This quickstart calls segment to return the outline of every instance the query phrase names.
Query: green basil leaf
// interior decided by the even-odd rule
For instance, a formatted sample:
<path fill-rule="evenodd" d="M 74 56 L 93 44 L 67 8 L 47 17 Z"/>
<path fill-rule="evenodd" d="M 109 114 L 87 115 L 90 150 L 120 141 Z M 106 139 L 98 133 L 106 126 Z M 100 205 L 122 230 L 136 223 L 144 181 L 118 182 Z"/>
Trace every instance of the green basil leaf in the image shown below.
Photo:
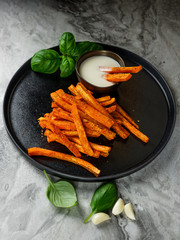
<path fill-rule="evenodd" d="M 52 182 L 49 178 L 45 170 L 44 169 L 44 173 L 49 182 L 49 185 L 46 192 L 46 195 L 49 200 L 53 205 L 57 207 L 68 208 L 76 205 L 77 203 L 77 199 L 75 190 L 71 183 L 68 182 L 64 180 L 61 180 L 55 183 Z"/>
<path fill-rule="evenodd" d="M 97 50 L 102 50 L 103 48 L 102 46 L 96 43 L 91 42 L 87 41 L 83 41 L 85 42 L 81 42 L 76 45 L 75 49 L 71 52 L 71 56 L 77 61 L 81 55 L 82 56 L 85 53 L 90 51 Z"/>
<path fill-rule="evenodd" d="M 45 50 L 41 50 L 34 54 L 34 55 L 31 60 L 31 67 L 33 71 L 38 72 L 44 73 L 51 74 L 57 71 L 59 67 L 60 63 L 60 56 L 56 51 L 49 49 L 43 49 Z"/>
<path fill-rule="evenodd" d="M 60 63 L 60 72 L 61 70 L 60 76 L 63 78 L 67 77 L 71 75 L 75 68 L 75 61 L 70 57 L 64 55 L 63 54 L 62 59 Z"/>
<path fill-rule="evenodd" d="M 89 220 L 92 215 L 97 212 L 103 212 L 108 210 L 112 208 L 114 205 L 117 199 L 117 189 L 115 183 L 110 182 L 102 185 L 96 190 L 93 196 L 90 204 L 92 211 L 90 215 L 88 217 L 84 222 L 85 223 Z"/>
<path fill-rule="evenodd" d="M 71 53 L 74 49 L 76 45 L 75 39 L 73 34 L 68 32 L 64 32 L 66 33 L 63 33 L 59 41 L 59 48 L 61 53 L 64 54 L 70 55 Z"/>

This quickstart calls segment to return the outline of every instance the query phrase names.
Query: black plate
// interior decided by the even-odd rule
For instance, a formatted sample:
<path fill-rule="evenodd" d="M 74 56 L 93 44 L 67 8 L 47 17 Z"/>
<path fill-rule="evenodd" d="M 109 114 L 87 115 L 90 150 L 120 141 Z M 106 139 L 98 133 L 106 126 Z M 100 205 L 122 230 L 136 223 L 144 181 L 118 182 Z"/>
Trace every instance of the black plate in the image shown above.
<path fill-rule="evenodd" d="M 60 88 L 67 91 L 67 87 L 71 84 L 76 84 L 77 79 L 75 74 L 66 79 L 59 79 L 59 73 L 48 75 L 36 73 L 31 70 L 30 63 L 30 59 L 17 71 L 10 82 L 5 94 L 4 103 L 4 120 L 7 131 L 15 144 L 25 155 L 32 164 L 41 170 L 45 169 L 49 173 L 64 178 L 82 181 L 102 181 L 120 178 L 130 174 L 142 168 L 152 161 L 160 152 L 164 148 L 170 137 L 175 123 L 175 103 L 171 92 L 165 80 L 153 66 L 145 60 L 137 55 L 124 49 L 107 45 L 103 45 L 104 49 L 113 51 L 120 55 L 125 62 L 126 66 L 143 65 L 143 70 L 137 74 L 133 75 L 132 79 L 120 85 L 115 93 L 111 94 L 116 96 L 118 102 L 138 123 L 142 132 L 149 136 L 150 140 L 147 144 L 142 143 L 135 136 L 131 135 L 125 141 L 117 137 L 115 141 L 109 142 L 103 137 L 98 138 L 96 142 L 112 146 L 112 150 L 108 158 L 93 159 L 83 155 L 84 159 L 89 161 L 101 170 L 101 175 L 97 178 L 83 168 L 70 163 L 59 160 L 42 157 L 34 157 L 32 158 L 27 155 L 27 149 L 31 147 L 40 147 L 70 153 L 66 148 L 56 143 L 47 143 L 46 138 L 42 136 L 41 129 L 38 124 L 37 119 L 46 113 L 51 111 L 51 102 L 50 93 Z M 58 47 L 53 48 L 58 51 Z"/>

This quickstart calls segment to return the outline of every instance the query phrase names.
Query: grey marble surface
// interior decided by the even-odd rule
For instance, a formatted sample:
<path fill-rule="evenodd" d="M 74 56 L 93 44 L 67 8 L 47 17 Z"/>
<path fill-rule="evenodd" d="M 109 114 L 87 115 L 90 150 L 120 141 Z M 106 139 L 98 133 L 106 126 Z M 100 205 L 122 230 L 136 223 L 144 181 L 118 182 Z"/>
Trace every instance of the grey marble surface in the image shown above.
<path fill-rule="evenodd" d="M 175 240 L 180 239 L 180 166 L 179 150 L 180 137 L 180 43 L 180 2 L 175 0 L 145 1 L 108 0 L 84 1 L 57 1 L 53 0 L 35 1 L 0 0 L 0 7 L 0 138 L 0 240 L 15 240 L 78 239 L 98 240 L 102 239 L 113 240 L 119 239 L 140 240 Z M 47 182 L 42 172 L 32 166 L 17 149 L 10 140 L 3 125 L 2 112 L 3 97 L 7 86 L 11 78 L 18 68 L 38 50 L 56 45 L 60 35 L 66 31 L 70 31 L 75 35 L 77 40 L 91 40 L 123 47 L 136 53 L 148 60 L 164 75 L 174 95 L 177 107 L 177 118 L 175 128 L 171 138 L 166 147 L 152 163 L 140 171 L 122 179 L 116 180 L 119 192 L 125 200 L 133 203 L 137 221 L 131 221 L 122 216 L 112 217 L 110 221 L 100 226 L 94 226 L 91 222 L 85 225 L 83 221 L 90 212 L 89 204 L 93 193 L 100 183 L 88 183 L 74 182 L 78 196 L 78 205 L 70 209 L 57 209 L 50 204 L 45 196 Z"/>

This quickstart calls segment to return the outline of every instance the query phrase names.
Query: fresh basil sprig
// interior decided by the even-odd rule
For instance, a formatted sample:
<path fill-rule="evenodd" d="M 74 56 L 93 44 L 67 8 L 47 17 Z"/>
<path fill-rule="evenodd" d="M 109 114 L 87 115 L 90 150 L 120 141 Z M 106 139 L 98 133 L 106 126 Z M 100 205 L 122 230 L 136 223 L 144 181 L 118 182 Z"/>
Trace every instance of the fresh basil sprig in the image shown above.
<path fill-rule="evenodd" d="M 103 47 L 101 45 L 87 41 L 82 42 L 78 43 L 74 49 L 71 53 L 72 57 L 76 60 L 74 61 L 78 61 L 78 60 L 84 53 L 95 50 L 103 50 Z"/>
<path fill-rule="evenodd" d="M 65 54 L 70 55 L 73 50 L 75 49 L 76 45 L 75 39 L 72 33 L 66 32 L 65 33 L 64 32 L 59 40 L 59 49 L 62 54 Z"/>
<path fill-rule="evenodd" d="M 64 55 L 63 54 L 62 59 L 60 63 L 60 67 L 61 71 L 60 76 L 63 78 L 65 78 L 72 74 L 73 70 L 74 72 L 75 66 L 75 62 L 71 57 Z"/>
<path fill-rule="evenodd" d="M 75 206 L 77 203 L 77 199 L 75 190 L 71 183 L 68 182 L 64 180 L 61 180 L 57 182 L 53 183 L 49 178 L 45 170 L 43 171 L 47 179 L 48 179 L 49 185 L 46 192 L 46 195 L 49 200 L 54 206 L 63 208 L 67 208 Z"/>
<path fill-rule="evenodd" d="M 93 196 L 90 204 L 92 211 L 90 215 L 88 216 L 84 222 L 85 223 L 89 220 L 94 213 L 99 212 L 103 212 L 108 210 L 112 208 L 114 205 L 117 199 L 117 189 L 115 183 L 111 182 L 101 185 L 97 190 L 96 190 Z"/>
<path fill-rule="evenodd" d="M 34 55 L 31 60 L 31 67 L 33 71 L 42 73 L 51 74 L 55 72 L 60 68 L 60 74 L 61 78 L 65 78 L 71 75 L 72 73 L 75 69 L 75 64 L 79 57 L 85 53 L 94 50 L 101 50 L 104 48 L 100 45 L 92 42 L 86 41 L 76 44 L 75 39 L 73 34 L 68 32 L 64 32 L 66 33 L 63 33 L 59 40 L 59 50 L 62 55 L 61 55 L 57 52 L 54 50 L 49 49 L 45 49 L 41 50 L 34 54 Z"/>
<path fill-rule="evenodd" d="M 31 67 L 33 71 L 38 72 L 49 74 L 56 72 L 58 70 L 60 63 L 60 56 L 56 51 L 49 49 L 43 49 L 34 54 L 31 61 Z"/>

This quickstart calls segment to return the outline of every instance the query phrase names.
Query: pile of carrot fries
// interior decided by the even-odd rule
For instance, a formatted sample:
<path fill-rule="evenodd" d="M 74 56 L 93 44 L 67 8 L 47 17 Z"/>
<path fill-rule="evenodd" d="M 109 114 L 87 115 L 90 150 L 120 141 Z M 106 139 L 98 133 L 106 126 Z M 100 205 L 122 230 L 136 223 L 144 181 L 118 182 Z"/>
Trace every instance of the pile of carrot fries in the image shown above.
<path fill-rule="evenodd" d="M 129 115 L 116 103 L 116 99 L 109 96 L 105 96 L 100 98 L 95 99 L 92 92 L 86 89 L 82 83 L 78 83 L 76 86 L 72 85 L 68 88 L 71 94 L 67 94 L 61 89 L 58 90 L 50 94 L 52 99 L 52 112 L 46 114 L 38 119 L 40 125 L 44 130 L 44 134 L 47 138 L 48 143 L 55 141 L 67 147 L 71 151 L 74 156 L 41 148 L 32 148 L 28 149 L 28 154 L 31 156 L 40 155 L 59 159 L 71 162 L 81 166 L 89 171 L 97 177 L 98 177 L 101 171 L 90 163 L 81 159 L 81 155 L 82 153 L 95 158 L 99 158 L 100 156 L 107 157 L 112 148 L 88 141 L 90 136 L 96 138 L 102 135 L 109 140 L 113 140 L 118 135 L 125 140 L 131 133 L 144 142 L 147 143 L 149 139 L 146 135 L 139 131 L 139 127 Z"/>

